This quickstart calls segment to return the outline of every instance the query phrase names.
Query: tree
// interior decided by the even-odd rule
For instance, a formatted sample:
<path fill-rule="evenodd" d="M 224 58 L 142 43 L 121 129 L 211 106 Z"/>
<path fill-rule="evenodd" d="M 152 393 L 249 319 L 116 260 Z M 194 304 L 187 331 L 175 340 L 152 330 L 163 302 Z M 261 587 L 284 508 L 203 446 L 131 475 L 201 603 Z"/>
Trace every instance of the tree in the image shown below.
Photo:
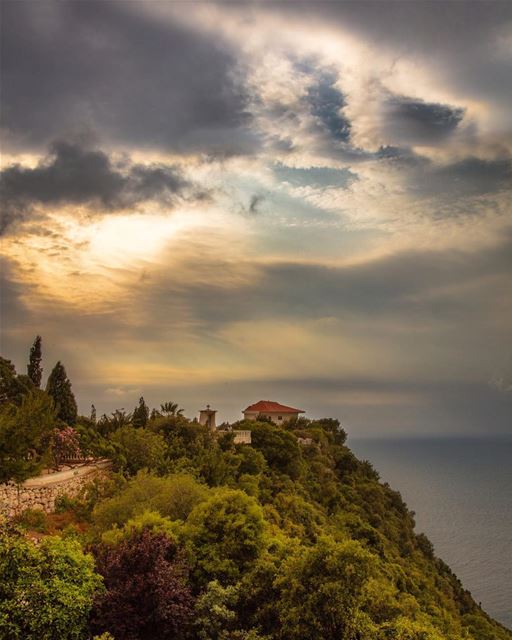
<path fill-rule="evenodd" d="M 156 638 L 178 640 L 186 636 L 193 612 L 193 598 L 188 582 L 188 568 L 182 554 L 174 541 L 164 534 L 144 529 L 123 540 L 116 546 L 103 545 L 97 548 L 96 553 L 98 570 L 104 578 L 106 591 L 97 597 L 92 618 L 96 632 L 109 631 L 116 637 L 125 640 L 152 640 Z"/>
<path fill-rule="evenodd" d="M 142 396 L 139 400 L 139 405 L 135 409 L 133 413 L 132 421 L 133 427 L 140 428 L 146 426 L 149 418 L 149 409 Z"/>
<path fill-rule="evenodd" d="M 210 499 L 199 504 L 191 513 L 186 524 L 186 534 L 188 538 L 191 555 L 195 560 L 195 576 L 202 585 L 212 580 L 218 580 L 223 584 L 232 584 L 238 580 L 246 570 L 250 568 L 264 548 L 264 536 L 265 524 L 262 509 L 253 498 L 241 491 L 229 489 L 218 489 Z"/>
<path fill-rule="evenodd" d="M 6 640 L 55 640 L 76 640 L 87 636 L 87 625 L 94 595 L 101 587 L 101 577 L 95 573 L 93 557 L 83 553 L 78 541 L 49 537 L 45 538 L 37 545 L 26 539 L 15 529 L 4 525 L 0 530 L 0 631 L 0 637 Z"/>
<path fill-rule="evenodd" d="M 271 423 L 263 422 L 259 420 L 249 425 L 252 433 L 252 446 L 263 454 L 269 466 L 289 476 L 294 480 L 299 478 L 302 470 L 302 458 L 300 448 L 294 435 Z"/>
<path fill-rule="evenodd" d="M 28 393 L 33 387 L 32 381 L 26 376 L 18 376 L 14 366 L 11 361 L 0 356 L 0 405 L 13 404 L 19 405 L 24 395 Z"/>
<path fill-rule="evenodd" d="M 180 409 L 178 404 L 173 402 L 168 401 L 161 404 L 160 407 L 161 414 L 169 416 L 177 416 L 183 414 L 183 409 Z"/>
<path fill-rule="evenodd" d="M 336 542 L 330 538 L 323 538 L 313 547 L 301 551 L 291 558 L 276 582 L 281 590 L 279 605 L 283 640 L 316 640 L 320 637 L 324 640 L 357 640 L 364 637 L 375 637 L 367 632 L 372 623 L 362 610 L 364 587 L 370 576 L 376 558 L 356 541 Z"/>
<path fill-rule="evenodd" d="M 390 622 L 381 626 L 382 636 L 385 640 L 389 638 L 393 640 L 443 640 L 444 636 L 428 622 L 418 622 L 401 616 Z M 491 630 L 491 635 L 487 636 L 481 634 L 473 636 L 479 640 L 495 640 L 496 636 Z"/>
<path fill-rule="evenodd" d="M 127 426 L 117 430 L 111 435 L 110 440 L 117 448 L 117 452 L 113 456 L 114 465 L 118 470 L 122 470 L 128 475 L 134 475 L 140 470 L 145 469 L 159 471 L 161 472 L 164 468 L 165 461 L 166 445 L 163 437 L 150 431 Z"/>
<path fill-rule="evenodd" d="M 103 436 L 107 436 L 122 427 L 129 426 L 132 424 L 132 414 L 128 413 L 123 409 L 117 409 L 109 416 L 103 414 L 97 423 L 97 429 Z"/>
<path fill-rule="evenodd" d="M 96 408 L 94 404 L 91 404 L 90 420 L 95 424 L 96 424 L 97 420 L 97 415 Z"/>
<path fill-rule="evenodd" d="M 3 406 L 0 412 L 0 482 L 11 480 L 21 482 L 30 477 L 37 475 L 44 463 L 49 452 L 49 440 L 51 432 L 55 426 L 56 412 L 52 399 L 45 393 L 35 388 L 22 397 L 20 406 L 10 404 Z"/>
<path fill-rule="evenodd" d="M 239 591 L 238 586 L 232 586 L 224 587 L 217 581 L 213 581 L 208 584 L 206 589 L 198 598 L 195 605 L 194 618 L 194 625 L 199 640 L 223 640 L 225 634 L 235 628 L 237 620 L 236 607 L 238 603 Z"/>
<path fill-rule="evenodd" d="M 71 383 L 67 375 L 65 368 L 59 360 L 51 372 L 47 382 L 46 391 L 54 400 L 58 412 L 57 417 L 64 422 L 71 425 L 75 424 L 77 417 L 77 404 L 71 388 Z"/>
<path fill-rule="evenodd" d="M 37 335 L 30 350 L 29 361 L 27 368 L 27 374 L 30 379 L 37 388 L 40 388 L 43 370 L 41 366 L 42 353 L 41 344 L 42 341 L 41 336 Z"/>

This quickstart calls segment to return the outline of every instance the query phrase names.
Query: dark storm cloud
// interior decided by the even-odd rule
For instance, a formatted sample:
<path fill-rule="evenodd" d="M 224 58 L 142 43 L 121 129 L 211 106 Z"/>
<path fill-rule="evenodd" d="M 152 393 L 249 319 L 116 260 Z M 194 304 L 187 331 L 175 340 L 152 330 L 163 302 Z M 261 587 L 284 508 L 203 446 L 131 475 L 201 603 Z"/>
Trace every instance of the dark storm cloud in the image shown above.
<path fill-rule="evenodd" d="M 499 160 L 484 160 L 472 157 L 459 162 L 441 166 L 427 165 L 414 174 L 415 178 L 411 183 L 411 192 L 423 196 L 438 196 L 446 201 L 452 198 L 483 195 L 503 190 L 510 190 L 512 186 L 512 160 L 507 159 Z"/>
<path fill-rule="evenodd" d="M 346 103 L 343 94 L 335 87 L 336 75 L 324 71 L 318 78 L 316 82 L 309 87 L 307 97 L 309 102 L 312 115 L 316 117 L 319 123 L 327 132 L 334 141 L 343 142 L 348 142 L 350 137 L 350 122 L 339 113 Z"/>
<path fill-rule="evenodd" d="M 77 145 L 59 141 L 53 145 L 49 156 L 34 168 L 26 168 L 19 165 L 9 166 L 0 172 L 0 201 L 3 213 L 0 232 L 4 232 L 12 223 L 26 218 L 34 205 L 93 204 L 109 211 L 134 206 L 141 202 L 153 200 L 171 205 L 178 194 L 182 194 L 190 185 L 182 176 L 180 170 L 175 167 L 162 165 L 138 165 L 125 162 L 116 165 L 104 151 L 85 149 Z"/>
<path fill-rule="evenodd" d="M 431 162 L 426 158 L 416 153 L 408 147 L 399 147 L 391 145 L 386 145 L 381 147 L 373 154 L 373 158 L 392 165 L 401 169 L 422 168 L 428 166 Z"/>
<path fill-rule="evenodd" d="M 308 23 L 312 31 L 318 23 L 327 24 L 331 30 L 337 27 L 355 37 L 361 37 L 378 49 L 392 55 L 395 60 L 423 60 L 433 71 L 442 83 L 448 83 L 452 92 L 482 100 L 488 100 L 506 112 L 512 99 L 512 59 L 509 54 L 508 44 L 503 43 L 504 51 L 499 51 L 499 38 L 509 37 L 512 20 L 512 3 L 508 0 L 477 0 L 470 2 L 438 2 L 434 0 L 418 0 L 407 2 L 400 0 L 366 0 L 362 2 L 299 2 L 265 3 L 267 9 L 281 13 L 286 21 L 291 17 Z"/>
<path fill-rule="evenodd" d="M 387 100 L 384 108 L 386 120 L 384 125 L 386 132 L 395 144 L 419 144 L 423 143 L 430 144 L 442 141 L 456 130 L 464 115 L 464 110 L 446 105 L 426 102 L 401 96 L 392 96 Z"/>
<path fill-rule="evenodd" d="M 14 146 L 39 147 L 70 132 L 98 131 L 101 139 L 145 147 L 229 153 L 248 152 L 258 144 L 252 133 L 244 128 L 248 118 L 244 91 L 234 79 L 235 56 L 215 35 L 210 37 L 179 25 L 154 21 L 135 11 L 136 6 L 123 2 L 76 1 L 72 2 L 22 2 L 6 0 L 3 4 L 2 49 L 2 117 L 5 139 Z"/>
<path fill-rule="evenodd" d="M 327 23 L 334 28 L 338 26 L 353 34 L 362 36 L 382 47 L 388 47 L 400 54 L 409 54 L 420 51 L 433 58 L 440 54 L 463 58 L 472 51 L 477 52 L 486 47 L 500 29 L 512 21 L 512 8 L 509 0 L 476 0 L 472 2 L 438 2 L 434 0 L 416 0 L 410 3 L 399 0 L 367 0 L 362 2 L 276 3 L 268 6 L 286 15 L 292 14 L 310 22 L 312 31 L 316 21 Z"/>

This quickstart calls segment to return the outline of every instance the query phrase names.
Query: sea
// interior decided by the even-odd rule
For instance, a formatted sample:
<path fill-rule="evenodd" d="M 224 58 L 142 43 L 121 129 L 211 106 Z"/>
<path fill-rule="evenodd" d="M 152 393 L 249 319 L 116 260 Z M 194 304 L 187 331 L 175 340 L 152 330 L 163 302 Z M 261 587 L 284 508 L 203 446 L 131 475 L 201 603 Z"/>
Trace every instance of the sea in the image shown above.
<path fill-rule="evenodd" d="M 369 460 L 383 480 L 399 491 L 410 509 L 415 512 L 416 531 L 425 533 L 434 545 L 436 555 L 447 563 L 474 597 L 490 615 L 512 630 L 512 438 L 495 438 L 349 439 L 348 444 L 359 458 Z"/>

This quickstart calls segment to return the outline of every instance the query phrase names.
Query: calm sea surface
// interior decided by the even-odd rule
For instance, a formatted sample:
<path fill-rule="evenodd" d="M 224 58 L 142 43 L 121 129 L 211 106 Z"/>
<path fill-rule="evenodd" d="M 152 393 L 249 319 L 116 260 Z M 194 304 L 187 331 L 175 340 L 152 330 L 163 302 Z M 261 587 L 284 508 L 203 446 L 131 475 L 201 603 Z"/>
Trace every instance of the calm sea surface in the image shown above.
<path fill-rule="evenodd" d="M 512 629 L 512 439 L 351 439 L 349 444 L 358 457 L 370 460 L 384 481 L 400 491 L 409 508 L 416 513 L 416 531 L 426 533 L 434 545 L 436 554 L 446 561 L 467 588 L 488 613 L 508 627 Z"/>

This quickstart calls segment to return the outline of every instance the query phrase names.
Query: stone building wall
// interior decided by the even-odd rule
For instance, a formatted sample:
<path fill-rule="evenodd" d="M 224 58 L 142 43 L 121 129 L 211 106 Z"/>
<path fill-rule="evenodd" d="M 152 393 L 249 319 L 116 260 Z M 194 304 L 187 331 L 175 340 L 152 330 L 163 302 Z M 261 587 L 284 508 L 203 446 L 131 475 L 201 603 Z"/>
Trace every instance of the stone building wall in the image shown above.
<path fill-rule="evenodd" d="M 82 488 L 95 478 L 107 475 L 110 467 L 110 462 L 105 460 L 83 465 L 64 471 L 40 476 L 27 480 L 18 487 L 15 483 L 0 484 L 0 514 L 8 517 L 12 517 L 26 509 L 39 509 L 49 513 L 53 512 L 55 508 L 55 501 L 58 496 L 65 495 L 72 497 L 78 495 Z"/>

